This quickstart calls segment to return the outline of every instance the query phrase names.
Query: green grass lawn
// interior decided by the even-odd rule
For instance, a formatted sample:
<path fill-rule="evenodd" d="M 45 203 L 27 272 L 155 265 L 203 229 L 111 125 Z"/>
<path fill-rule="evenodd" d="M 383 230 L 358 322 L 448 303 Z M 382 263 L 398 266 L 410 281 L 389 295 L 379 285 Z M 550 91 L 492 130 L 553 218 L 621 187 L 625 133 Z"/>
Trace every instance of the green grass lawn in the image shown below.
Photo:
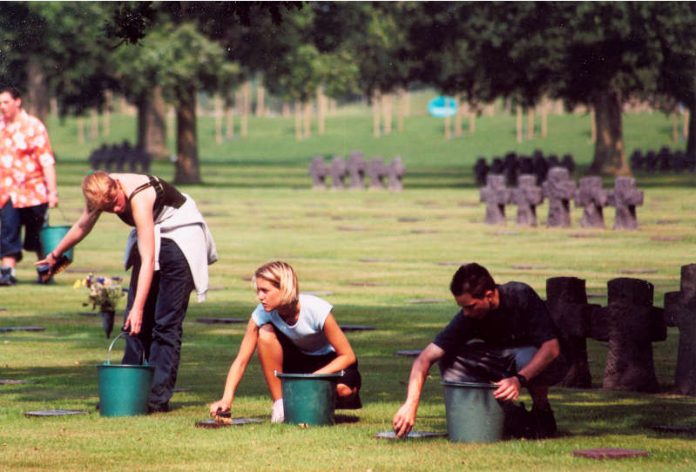
<path fill-rule="evenodd" d="M 486 445 L 451 444 L 445 439 L 396 443 L 373 438 L 377 432 L 389 430 L 392 416 L 404 398 L 411 359 L 394 355 L 397 350 L 423 348 L 457 311 L 446 288 L 458 263 L 475 260 L 490 268 L 498 281 L 517 280 L 528 282 L 544 296 L 546 278 L 571 275 L 585 279 L 593 303 L 606 303 L 606 281 L 621 276 L 645 278 L 655 285 L 655 304 L 662 305 L 664 292 L 678 290 L 681 265 L 694 262 L 696 193 L 694 175 L 637 176 L 646 203 L 638 209 L 639 231 L 586 230 L 579 227 L 580 209 L 574 209 L 572 229 L 516 228 L 512 211 L 507 228 L 486 226 L 470 170 L 477 157 L 542 148 L 547 153 L 573 153 L 581 165 L 588 165 L 592 153 L 587 116 L 551 116 L 551 136 L 516 146 L 512 117 L 481 117 L 476 135 L 445 142 L 439 122 L 420 115 L 407 120 L 407 133 L 372 139 L 370 115 L 345 113 L 329 121 L 327 135 L 294 142 L 290 120 L 281 118 L 252 119 L 249 137 L 215 146 L 209 119 L 199 120 L 204 184 L 183 189 L 197 200 L 216 239 L 221 260 L 211 267 L 211 290 L 206 304 L 191 303 L 185 324 L 182 360 L 172 413 L 145 417 L 101 418 L 95 408 L 98 398 L 96 365 L 104 361 L 108 345 L 97 318 L 84 316 L 85 289 L 73 289 L 73 283 L 90 272 L 126 276 L 120 263 L 128 229 L 112 215 L 105 215 L 93 233 L 75 250 L 75 263 L 50 286 L 35 286 L 30 254 L 19 266 L 17 287 L 2 289 L 0 326 L 41 325 L 46 331 L 0 334 L 0 378 L 29 380 L 23 385 L 0 385 L 0 470 L 501 470 L 694 470 L 696 459 L 692 436 L 654 433 L 651 424 L 696 425 L 695 398 L 671 395 L 679 330 L 670 327 L 667 341 L 653 344 L 660 394 L 601 391 L 607 344 L 589 341 L 593 390 L 552 389 L 552 396 L 561 436 L 545 441 L 507 441 Z M 243 334 L 243 325 L 206 325 L 195 322 L 198 317 L 219 316 L 247 318 L 256 304 L 249 280 L 255 268 L 270 259 L 283 259 L 296 266 L 303 291 L 322 291 L 340 323 L 374 325 L 377 330 L 347 334 L 361 362 L 363 410 L 342 412 L 337 426 L 307 428 L 270 424 L 270 402 L 257 361 L 253 361 L 237 393 L 234 415 L 263 418 L 262 424 L 216 430 L 194 429 L 194 422 L 207 417 L 207 404 L 220 397 L 226 373 Z M 354 149 L 389 158 L 401 154 L 408 166 L 404 193 L 312 191 L 306 165 L 315 154 L 347 153 Z M 49 123 L 58 163 L 61 209 L 50 212 L 52 225 L 71 222 L 81 211 L 80 181 L 87 171 L 86 157 L 98 142 L 80 146 L 74 142 L 74 122 Z M 669 146 L 670 122 L 663 115 L 628 115 L 625 120 L 627 149 Z M 443 431 L 446 427 L 442 388 L 435 368 L 425 388 L 416 430 Z M 603 462 L 571 457 L 572 450 L 597 447 L 621 447 L 649 450 L 649 458 Z M 56 408 L 85 409 L 86 416 L 41 419 L 24 417 L 24 411 Z M 134 126 L 129 118 L 115 116 L 109 143 L 132 137 Z M 153 172 L 168 179 L 174 174 L 170 163 L 156 163 Z M 611 228 L 614 211 L 607 209 L 607 226 Z M 544 221 L 548 207 L 545 203 L 538 211 Z M 643 275 L 626 275 L 630 270 L 647 270 Z"/>

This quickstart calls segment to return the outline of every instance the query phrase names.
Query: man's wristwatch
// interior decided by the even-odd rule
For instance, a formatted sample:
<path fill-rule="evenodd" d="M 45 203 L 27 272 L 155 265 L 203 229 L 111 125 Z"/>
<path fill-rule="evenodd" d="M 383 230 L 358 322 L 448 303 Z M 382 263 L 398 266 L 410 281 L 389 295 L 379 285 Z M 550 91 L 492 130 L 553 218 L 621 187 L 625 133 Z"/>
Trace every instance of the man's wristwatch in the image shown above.
<path fill-rule="evenodd" d="M 519 382 L 521 387 L 526 387 L 528 383 L 528 382 L 527 378 L 523 375 L 519 373 L 515 373 L 514 376 L 515 377 L 517 378 Z"/>

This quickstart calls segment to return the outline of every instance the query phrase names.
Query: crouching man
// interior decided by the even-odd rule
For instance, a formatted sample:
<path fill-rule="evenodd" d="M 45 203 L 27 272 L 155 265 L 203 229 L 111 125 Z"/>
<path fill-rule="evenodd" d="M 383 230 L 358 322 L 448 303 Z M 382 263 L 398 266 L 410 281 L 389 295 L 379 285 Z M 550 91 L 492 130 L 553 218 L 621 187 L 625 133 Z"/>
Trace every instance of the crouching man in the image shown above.
<path fill-rule="evenodd" d="M 504 402 L 507 435 L 539 438 L 553 436 L 556 432 L 556 423 L 548 398 L 548 388 L 563 379 L 567 370 L 567 364 L 562 356 L 557 334 L 545 303 L 529 285 L 518 282 L 497 285 L 485 267 L 475 263 L 460 266 L 451 282 L 450 289 L 460 310 L 451 321 L 420 354 L 413 363 L 410 375 L 406 400 L 393 417 L 393 428 L 398 437 L 403 437 L 409 433 L 415 422 L 422 389 L 431 366 L 438 361 L 443 380 L 459 382 L 493 382 L 498 387 L 494 391 L 495 398 Z M 519 407 L 513 406 L 512 401 L 518 399 L 522 387 L 527 388 L 533 402 L 531 414 L 522 414 L 524 426 L 510 424 L 509 420 L 514 417 L 520 419 Z"/>

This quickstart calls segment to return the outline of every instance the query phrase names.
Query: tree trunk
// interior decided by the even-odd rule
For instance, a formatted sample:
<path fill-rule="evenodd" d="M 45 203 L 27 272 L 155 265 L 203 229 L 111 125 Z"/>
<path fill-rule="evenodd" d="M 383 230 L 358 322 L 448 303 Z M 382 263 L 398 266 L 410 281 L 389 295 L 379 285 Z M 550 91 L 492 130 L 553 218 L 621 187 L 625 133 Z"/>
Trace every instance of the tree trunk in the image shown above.
<path fill-rule="evenodd" d="M 39 58 L 31 55 L 28 60 L 26 67 L 28 92 L 27 97 L 28 112 L 38 118 L 45 124 L 49 111 L 49 96 L 46 81 L 46 76 L 40 65 Z"/>
<path fill-rule="evenodd" d="M 400 88 L 398 92 L 398 101 L 397 124 L 397 131 L 400 133 L 404 131 L 404 121 L 406 114 L 406 102 L 407 94 L 406 89 Z"/>
<path fill-rule="evenodd" d="M 85 138 L 84 119 L 82 116 L 78 116 L 76 119 L 77 133 L 77 138 L 78 144 L 85 144 Z"/>
<path fill-rule="evenodd" d="M 590 115 L 591 137 L 591 142 L 592 144 L 596 144 L 597 140 L 597 129 L 595 112 L 593 108 L 591 108 L 590 111 Z"/>
<path fill-rule="evenodd" d="M 444 125 L 444 136 L 445 140 L 447 140 L 451 139 L 451 123 L 452 121 L 450 116 L 446 116 L 443 121 Z"/>
<path fill-rule="evenodd" d="M 226 123 L 225 138 L 229 140 L 234 138 L 234 109 L 233 104 L 227 103 L 225 112 L 226 116 Z"/>
<path fill-rule="evenodd" d="M 456 109 L 456 113 L 454 123 L 454 136 L 458 138 L 463 135 L 462 116 L 465 112 L 463 103 L 462 104 L 460 95 L 456 95 L 455 98 Z"/>
<path fill-rule="evenodd" d="M 627 175 L 631 174 L 625 154 L 622 130 L 622 109 L 619 93 L 614 90 L 608 89 L 596 94 L 593 98 L 593 108 L 595 112 L 597 135 L 594 158 L 590 170 L 590 174 Z"/>
<path fill-rule="evenodd" d="M 540 131 L 540 135 L 542 139 L 546 138 L 548 135 L 548 119 L 549 105 L 548 101 L 545 96 L 541 105 L 541 115 L 540 119 L 541 123 Z"/>
<path fill-rule="evenodd" d="M 680 138 L 679 135 L 679 127 L 678 122 L 679 118 L 677 112 L 675 111 L 671 113 L 672 133 L 672 140 L 674 144 L 678 143 Z"/>
<path fill-rule="evenodd" d="M 90 140 L 97 140 L 99 137 L 99 117 L 98 113 L 96 109 L 90 109 Z"/>
<path fill-rule="evenodd" d="M 283 102 L 282 105 L 282 112 L 281 110 L 282 117 L 287 118 L 291 116 L 291 108 L 289 103 L 285 102 Z"/>
<path fill-rule="evenodd" d="M 303 134 L 304 138 L 311 138 L 312 109 L 312 103 L 308 100 L 304 105 L 304 117 L 303 122 L 304 132 Z"/>
<path fill-rule="evenodd" d="M 690 112 L 692 110 L 696 107 L 696 100 L 688 104 L 688 112 L 689 110 L 688 119 L 688 132 L 686 152 L 687 156 L 696 156 L 696 121 L 692 119 L 692 116 Z"/>
<path fill-rule="evenodd" d="M 467 105 L 468 111 L 468 131 L 470 135 L 475 134 L 476 130 L 476 121 L 478 112 L 478 108 Z"/>
<path fill-rule="evenodd" d="M 194 87 L 188 86 L 179 97 L 179 105 L 177 108 L 177 153 L 176 170 L 174 184 L 198 184 L 202 183 L 200 174 L 197 147 L 196 114 L 196 91 Z"/>
<path fill-rule="evenodd" d="M 685 140 L 688 139 L 690 133 L 689 132 L 689 121 L 690 113 L 689 109 L 685 109 L 683 115 L 683 129 L 682 133 Z"/>
<path fill-rule="evenodd" d="M 138 115 L 138 133 L 137 146 L 142 149 L 154 159 L 159 160 L 166 159 L 168 153 L 166 143 L 166 106 L 162 95 L 162 91 L 161 87 L 157 86 L 152 89 L 150 93 L 142 96 L 137 105 Z"/>
<path fill-rule="evenodd" d="M 251 99 L 251 85 L 249 81 L 246 81 L 242 87 L 242 98 L 240 106 L 241 106 L 241 123 L 240 134 L 243 138 L 248 136 L 248 123 L 251 105 L 250 103 Z"/>

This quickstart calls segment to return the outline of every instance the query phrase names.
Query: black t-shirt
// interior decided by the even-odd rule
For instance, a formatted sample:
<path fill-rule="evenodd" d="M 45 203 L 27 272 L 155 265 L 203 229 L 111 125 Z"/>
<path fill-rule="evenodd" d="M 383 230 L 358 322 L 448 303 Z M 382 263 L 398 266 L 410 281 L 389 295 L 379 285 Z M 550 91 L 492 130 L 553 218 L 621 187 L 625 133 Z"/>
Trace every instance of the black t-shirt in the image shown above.
<path fill-rule="evenodd" d="M 500 347 L 532 346 L 539 347 L 545 342 L 558 337 L 549 313 L 545 303 L 529 285 L 519 282 L 510 282 L 497 286 L 500 296 L 500 304 L 495 310 L 490 312 L 482 319 L 465 318 L 462 309 L 436 337 L 433 343 L 441 348 L 448 354 L 454 354 L 469 341 L 473 339 L 480 339 L 493 346 Z"/>

